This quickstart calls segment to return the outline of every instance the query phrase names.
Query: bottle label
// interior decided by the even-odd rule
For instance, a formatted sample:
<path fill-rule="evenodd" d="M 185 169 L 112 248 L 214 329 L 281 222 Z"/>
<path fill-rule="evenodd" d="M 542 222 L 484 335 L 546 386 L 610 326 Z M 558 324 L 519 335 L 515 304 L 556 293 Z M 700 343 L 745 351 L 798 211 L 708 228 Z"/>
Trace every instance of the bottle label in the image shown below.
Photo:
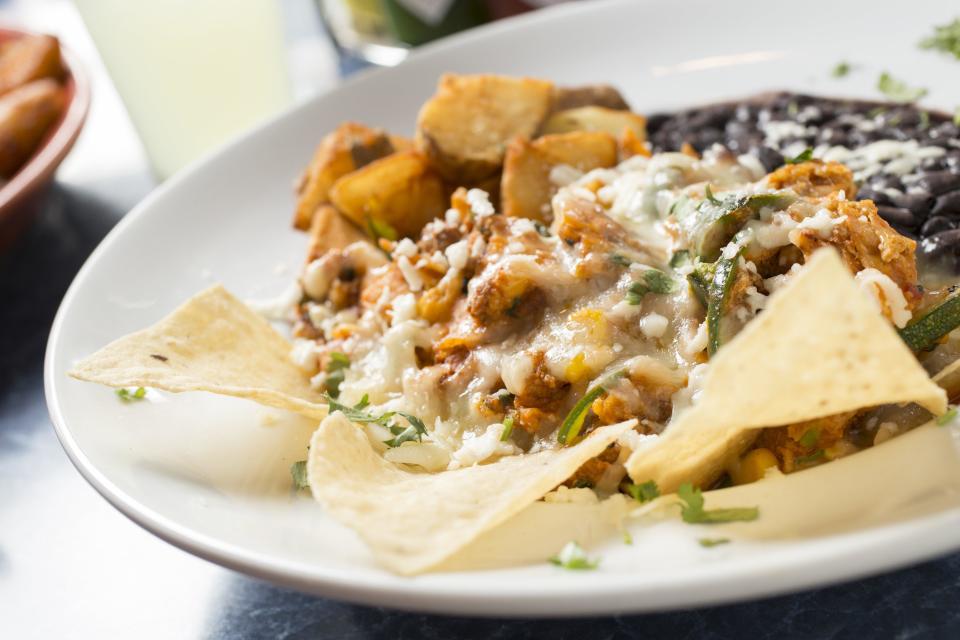
<path fill-rule="evenodd" d="M 441 23 L 456 0 L 395 0 L 396 3 L 414 15 L 425 23 L 432 26 Z"/>

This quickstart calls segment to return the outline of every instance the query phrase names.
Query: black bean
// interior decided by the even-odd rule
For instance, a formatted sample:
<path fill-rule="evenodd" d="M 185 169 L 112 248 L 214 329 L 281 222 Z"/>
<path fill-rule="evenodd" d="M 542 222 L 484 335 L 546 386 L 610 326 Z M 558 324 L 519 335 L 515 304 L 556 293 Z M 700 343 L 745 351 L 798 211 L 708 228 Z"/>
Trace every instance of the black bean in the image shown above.
<path fill-rule="evenodd" d="M 950 191 L 960 189 L 960 174 L 949 171 L 938 171 L 925 174 L 917 181 L 917 185 L 929 191 L 935 196 Z"/>
<path fill-rule="evenodd" d="M 919 225 L 921 221 L 910 210 L 902 208 L 890 206 L 878 206 L 878 212 L 880 216 L 894 227 L 910 229 L 915 228 Z"/>
<path fill-rule="evenodd" d="M 912 191 L 901 195 L 892 196 L 891 200 L 895 206 L 908 209 L 921 218 L 927 217 L 930 213 L 934 204 L 934 198 L 928 191 Z"/>
<path fill-rule="evenodd" d="M 893 189 L 902 190 L 904 189 L 904 185 L 901 179 L 897 176 L 890 174 L 877 174 L 870 178 L 870 185 L 876 189 Z"/>
<path fill-rule="evenodd" d="M 921 228 L 920 233 L 924 237 L 936 235 L 941 232 L 947 231 L 956 228 L 953 222 L 947 218 L 942 216 L 933 216 L 926 221 Z"/>
<path fill-rule="evenodd" d="M 957 266 L 958 257 L 960 257 L 960 229 L 954 229 L 941 232 L 923 239 L 920 244 L 920 252 L 922 256 L 933 261 L 939 262 L 955 270 Z"/>
<path fill-rule="evenodd" d="M 862 200 L 870 199 L 877 205 L 890 205 L 894 204 L 888 195 L 882 191 L 878 191 L 868 187 L 865 187 L 860 189 L 857 195 L 857 199 Z"/>
<path fill-rule="evenodd" d="M 932 209 L 932 213 L 939 216 L 946 215 L 956 219 L 960 218 L 960 190 L 945 193 L 938 196 Z"/>
<path fill-rule="evenodd" d="M 768 146 L 762 146 L 751 151 L 758 159 L 767 171 L 771 172 L 784 164 L 784 156 L 778 151 Z"/>

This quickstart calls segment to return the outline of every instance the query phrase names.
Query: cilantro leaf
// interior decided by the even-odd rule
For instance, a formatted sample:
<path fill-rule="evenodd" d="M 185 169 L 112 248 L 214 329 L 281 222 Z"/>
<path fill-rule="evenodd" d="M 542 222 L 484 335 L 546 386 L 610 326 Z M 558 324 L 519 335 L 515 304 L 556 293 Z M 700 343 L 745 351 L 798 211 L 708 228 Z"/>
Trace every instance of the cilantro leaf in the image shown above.
<path fill-rule="evenodd" d="M 392 241 L 396 241 L 399 236 L 396 230 L 389 224 L 381 220 L 378 220 L 371 216 L 367 216 L 367 228 L 368 232 L 376 244 L 379 239 L 382 238 Z"/>
<path fill-rule="evenodd" d="M 726 544 L 730 542 L 730 538 L 701 538 L 697 540 L 701 546 L 707 548 L 711 548 L 720 545 Z"/>
<path fill-rule="evenodd" d="M 657 484 L 653 479 L 640 484 L 626 483 L 623 487 L 630 496 L 635 500 L 642 503 L 654 500 L 661 495 Z"/>
<path fill-rule="evenodd" d="M 407 413 L 396 411 L 395 414 L 404 418 L 409 423 L 406 428 L 395 422 L 386 427 L 395 437 L 384 442 L 390 447 L 395 447 L 399 446 L 405 442 L 416 439 L 418 442 L 422 441 L 422 436 L 426 435 L 427 431 L 424 422 L 417 417 Z"/>
<path fill-rule="evenodd" d="M 309 487 L 306 468 L 307 462 L 306 460 L 302 460 L 293 463 L 290 468 L 291 475 L 295 489 L 299 490 L 304 489 Z"/>
<path fill-rule="evenodd" d="M 326 369 L 325 385 L 330 396 L 334 398 L 338 398 L 340 391 L 340 385 L 344 382 L 346 371 L 350 365 L 350 360 L 345 354 L 338 352 L 332 352 L 328 363 Z"/>
<path fill-rule="evenodd" d="M 663 294 L 671 293 L 676 290 L 677 285 L 675 280 L 662 271 L 651 268 L 642 273 L 642 281 L 636 281 L 631 284 L 628 289 L 625 298 L 629 305 L 639 305 L 646 293 Z"/>
<path fill-rule="evenodd" d="M 135 390 L 131 391 L 127 388 L 118 388 L 115 392 L 118 398 L 122 401 L 126 403 L 142 400 L 146 398 L 146 389 L 143 387 L 137 387 Z"/>
<path fill-rule="evenodd" d="M 549 559 L 551 563 L 559 567 L 570 570 L 591 570 L 596 568 L 599 563 L 599 559 L 590 559 L 583 548 L 576 541 L 571 541 L 565 545 L 559 553 Z"/>
<path fill-rule="evenodd" d="M 785 158 L 785 164 L 797 164 L 810 161 L 813 157 L 813 150 L 811 147 L 807 147 L 803 152 L 792 158 Z"/>
<path fill-rule="evenodd" d="M 691 483 L 684 483 L 678 488 L 677 495 L 683 503 L 681 514 L 683 521 L 692 524 L 709 524 L 738 521 L 754 521 L 759 515 L 759 511 L 756 507 L 740 508 L 728 508 L 708 510 L 704 509 L 704 500 L 701 490 L 693 487 Z"/>
<path fill-rule="evenodd" d="M 848 62 L 842 61 L 834 66 L 830 74 L 835 78 L 839 78 L 847 76 L 850 72 L 851 66 Z"/>
<path fill-rule="evenodd" d="M 935 27 L 933 35 L 922 40 L 919 44 L 920 48 L 937 50 L 952 55 L 960 61 L 960 18 L 956 18 L 953 22 Z"/>
<path fill-rule="evenodd" d="M 405 442 L 415 440 L 422 441 L 422 436 L 428 433 L 422 420 L 415 416 L 401 411 L 388 411 L 378 416 L 362 410 L 369 406 L 369 397 L 365 394 L 359 402 L 352 407 L 341 404 L 327 394 L 324 399 L 328 404 L 330 412 L 339 411 L 352 422 L 361 423 L 375 423 L 387 429 L 394 437 L 384 442 L 390 447 L 397 447 Z M 394 416 L 400 416 L 408 423 L 406 427 L 396 420 Z"/>
<path fill-rule="evenodd" d="M 890 99 L 896 102 L 910 103 L 918 100 L 927 95 L 928 91 L 924 88 L 915 87 L 910 87 L 905 83 L 893 77 L 888 72 L 883 72 L 879 78 L 877 84 L 877 89 Z"/>

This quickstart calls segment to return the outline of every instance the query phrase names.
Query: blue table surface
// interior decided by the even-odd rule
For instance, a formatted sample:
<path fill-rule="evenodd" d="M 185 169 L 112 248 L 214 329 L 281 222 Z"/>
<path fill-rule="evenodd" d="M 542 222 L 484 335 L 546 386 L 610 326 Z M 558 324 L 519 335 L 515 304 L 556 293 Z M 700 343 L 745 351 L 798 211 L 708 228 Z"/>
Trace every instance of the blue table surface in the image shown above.
<path fill-rule="evenodd" d="M 36 221 L 15 246 L 0 257 L 0 638 L 275 638 L 292 639 L 321 638 L 662 638 L 960 638 L 960 554 L 873 578 L 800 594 L 720 607 L 646 615 L 564 620 L 515 620 L 428 616 L 346 604 L 285 590 L 211 564 L 180 551 L 141 530 L 107 505 L 72 467 L 56 439 L 46 411 L 42 383 L 42 359 L 49 329 L 58 304 L 76 271 L 104 235 L 154 184 L 134 135 L 71 6 L 62 0 L 0 1 L 0 20 L 56 31 L 79 51 L 93 72 L 97 107 L 79 144 L 44 199 Z M 287 0 L 288 36 L 323 38 L 309 0 Z M 106 166 L 123 168 L 96 172 L 90 168 Z M 119 163 L 105 154 L 124 154 Z"/>

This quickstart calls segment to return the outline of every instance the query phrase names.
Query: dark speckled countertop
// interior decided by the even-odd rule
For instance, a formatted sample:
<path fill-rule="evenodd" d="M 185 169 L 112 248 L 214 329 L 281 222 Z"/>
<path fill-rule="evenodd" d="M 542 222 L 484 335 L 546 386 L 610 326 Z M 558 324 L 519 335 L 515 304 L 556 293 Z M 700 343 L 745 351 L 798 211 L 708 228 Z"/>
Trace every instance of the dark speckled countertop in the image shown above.
<path fill-rule="evenodd" d="M 886 575 L 807 593 L 722 607 L 649 615 L 570 620 L 509 620 L 427 616 L 343 604 L 280 589 L 194 558 L 140 530 L 103 501 L 72 467 L 56 440 L 45 409 L 42 385 L 42 359 L 48 330 L 60 299 L 83 260 L 118 219 L 153 186 L 142 152 L 76 15 L 66 0 L 0 1 L 0 21 L 59 33 L 93 71 L 95 100 L 88 127 L 41 206 L 35 225 L 0 261 L 0 639 L 59 638 L 307 639 L 322 638 L 358 639 L 545 638 L 556 640 L 591 638 L 857 638 L 960 638 L 960 554 Z M 306 46 L 325 47 L 310 0 L 287 0 L 288 38 L 301 56 Z"/>

